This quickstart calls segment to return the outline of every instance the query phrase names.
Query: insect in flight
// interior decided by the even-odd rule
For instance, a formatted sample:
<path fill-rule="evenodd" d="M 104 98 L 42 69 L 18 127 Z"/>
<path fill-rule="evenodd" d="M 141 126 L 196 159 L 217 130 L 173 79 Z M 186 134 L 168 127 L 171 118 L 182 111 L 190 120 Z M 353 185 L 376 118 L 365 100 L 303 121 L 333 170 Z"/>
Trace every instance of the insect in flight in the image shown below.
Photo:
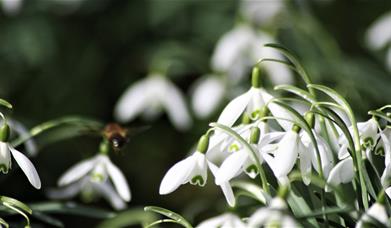
<path fill-rule="evenodd" d="M 122 149 L 129 141 L 130 137 L 145 130 L 149 128 L 148 126 L 139 127 L 127 128 L 123 127 L 120 125 L 116 123 L 108 123 L 103 130 L 103 137 L 107 139 L 110 143 L 114 151 L 118 151 Z"/>

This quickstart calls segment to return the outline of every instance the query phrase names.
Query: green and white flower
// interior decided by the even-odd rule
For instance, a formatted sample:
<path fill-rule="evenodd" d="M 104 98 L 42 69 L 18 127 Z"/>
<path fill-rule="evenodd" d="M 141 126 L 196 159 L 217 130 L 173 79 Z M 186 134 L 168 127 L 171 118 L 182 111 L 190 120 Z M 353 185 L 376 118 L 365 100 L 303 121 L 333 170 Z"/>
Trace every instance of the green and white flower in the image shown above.
<path fill-rule="evenodd" d="M 170 120 L 175 127 L 181 130 L 187 129 L 191 126 L 192 122 L 186 106 L 185 100 L 181 91 L 170 81 L 162 75 L 158 74 L 151 74 L 151 75 L 140 81 L 133 84 L 127 89 L 119 100 L 115 108 L 115 117 L 122 122 L 127 122 L 134 119 L 137 116 L 141 114 L 148 119 L 154 118 L 164 110 L 167 114 Z"/>
<path fill-rule="evenodd" d="M 370 227 L 374 227 L 372 222 L 373 219 L 377 220 L 377 222 L 380 222 L 385 227 L 389 227 L 389 218 L 387 214 L 387 212 L 384 206 L 380 203 L 376 202 L 370 207 L 360 219 L 358 223 L 356 224 L 356 228 Z"/>
<path fill-rule="evenodd" d="M 107 155 L 103 154 L 99 154 L 91 158 L 80 162 L 73 166 L 60 177 L 58 184 L 61 187 L 65 187 L 64 192 L 60 192 L 57 194 L 53 193 L 52 196 L 59 198 L 68 196 L 71 197 L 80 191 L 85 190 L 90 186 L 95 190 L 110 200 L 110 202 L 118 202 L 117 195 L 124 201 L 129 202 L 131 198 L 131 195 L 126 178 L 117 166 L 112 163 Z M 120 203 L 112 203 L 112 205 L 120 205 Z M 115 191 L 113 191 L 112 184 L 114 187 Z M 115 207 L 120 209 L 123 207 Z M 108 182 L 110 178 L 111 182 Z"/>
<path fill-rule="evenodd" d="M 3 124 L 0 129 L 0 172 L 4 173 L 4 174 L 8 173 L 9 169 L 11 169 L 12 162 L 11 155 L 15 160 L 26 176 L 31 184 L 37 189 L 41 189 L 41 183 L 40 178 L 34 166 L 30 160 L 22 153 L 17 150 L 8 142 L 10 131 L 9 127 L 7 123 L 3 122 Z M 3 118 L 4 120 L 4 115 Z"/>

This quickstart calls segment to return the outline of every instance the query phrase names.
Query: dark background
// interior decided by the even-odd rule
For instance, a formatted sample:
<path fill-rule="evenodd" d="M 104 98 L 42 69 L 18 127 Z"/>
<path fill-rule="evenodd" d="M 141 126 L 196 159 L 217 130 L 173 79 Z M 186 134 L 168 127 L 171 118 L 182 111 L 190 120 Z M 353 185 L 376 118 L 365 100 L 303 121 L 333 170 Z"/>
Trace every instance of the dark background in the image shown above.
<path fill-rule="evenodd" d="M 161 1 L 157 0 L 139 1 L 79 0 L 73 5 L 59 1 L 43 1 L 24 1 L 20 10 L 15 16 L 0 12 L 0 96 L 14 104 L 13 113 L 5 112 L 30 127 L 45 121 L 67 115 L 79 115 L 107 122 L 113 121 L 113 108 L 119 97 L 130 84 L 146 76 L 156 60 L 179 58 L 181 63 L 168 75 L 187 95 L 193 81 L 202 75 L 210 72 L 210 56 L 219 37 L 232 28 L 237 18 L 239 2 L 228 0 L 209 1 L 177 0 Z M 367 48 L 364 41 L 365 32 L 374 20 L 391 9 L 391 2 L 386 0 L 314 1 L 286 1 L 286 12 L 271 24 L 278 32 L 278 41 L 298 55 L 314 81 L 335 88 L 349 100 L 360 118 L 366 118 L 367 110 L 391 103 L 391 77 L 384 64 L 385 49 L 375 53 Z M 127 126 L 151 125 L 148 130 L 132 137 L 127 147 L 120 153 L 111 157 L 126 175 L 133 195 L 129 207 L 156 205 L 180 212 L 191 221 L 199 221 L 206 214 L 227 210 L 219 189 L 210 182 L 205 189 L 187 185 L 167 196 L 159 196 L 158 191 L 160 182 L 165 172 L 177 161 L 185 157 L 199 137 L 207 128 L 207 123 L 216 119 L 218 113 L 206 120 L 194 119 L 193 128 L 185 132 L 175 130 L 164 115 L 157 120 L 148 123 L 138 118 Z M 59 176 L 68 168 L 83 158 L 93 155 L 98 150 L 99 138 L 86 136 L 71 139 L 44 146 L 39 143 L 45 139 L 41 136 L 36 140 L 41 149 L 38 156 L 32 159 L 40 175 L 43 185 L 39 192 L 30 186 L 21 172 L 15 172 L 1 179 L 1 194 L 13 197 L 25 202 L 38 202 L 47 200 L 45 190 L 54 187 Z M 99 223 L 101 220 L 82 218 L 75 216 L 57 216 L 67 225 L 84 227 Z M 92 204 L 98 207 L 111 209 L 104 200 Z"/>

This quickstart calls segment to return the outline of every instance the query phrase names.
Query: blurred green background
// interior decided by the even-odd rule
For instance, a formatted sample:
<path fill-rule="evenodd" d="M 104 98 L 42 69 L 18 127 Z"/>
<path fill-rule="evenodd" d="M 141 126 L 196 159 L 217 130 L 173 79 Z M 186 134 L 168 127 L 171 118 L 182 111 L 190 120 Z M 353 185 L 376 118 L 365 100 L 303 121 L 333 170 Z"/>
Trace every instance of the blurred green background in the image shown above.
<path fill-rule="evenodd" d="M 180 87 L 190 101 L 189 88 L 197 78 L 210 72 L 210 59 L 217 41 L 241 19 L 238 13 L 240 2 L 231 0 L 206 1 L 188 0 L 109 1 L 79 0 L 24 0 L 17 12 L 2 11 L 0 17 L 0 97 L 9 100 L 14 106 L 13 113 L 5 112 L 30 127 L 45 121 L 67 115 L 80 115 L 106 122 L 113 122 L 113 109 L 118 99 L 128 86 L 147 75 L 157 61 L 179 60 L 170 69 L 168 76 Z M 391 101 L 391 76 L 384 63 L 385 50 L 373 51 L 366 47 L 364 37 L 368 28 L 378 17 L 391 10 L 391 1 L 384 0 L 368 1 L 364 0 L 322 1 L 293 0 L 284 2 L 284 11 L 264 28 L 276 31 L 277 41 L 292 50 L 300 59 L 315 83 L 322 83 L 336 89 L 349 99 L 360 118 L 365 118 L 367 109 L 376 108 Z M 165 115 L 150 123 L 138 118 L 126 126 L 150 125 L 149 129 L 132 137 L 127 147 L 121 152 L 111 157 L 126 175 L 133 195 L 129 207 L 157 205 L 181 212 L 191 221 L 200 221 L 205 214 L 226 211 L 226 205 L 219 188 L 211 182 L 204 188 L 185 185 L 172 194 L 163 197 L 158 194 L 159 184 L 166 171 L 177 161 L 185 157 L 199 137 L 207 128 L 207 123 L 216 119 L 218 113 L 205 120 L 194 118 L 193 127 L 188 131 L 182 132 L 175 130 Z M 13 197 L 25 202 L 38 202 L 47 200 L 44 192 L 51 187 L 55 187 L 58 177 L 68 168 L 80 160 L 96 153 L 100 138 L 85 136 L 71 139 L 44 146 L 45 137 L 41 136 L 36 141 L 42 150 L 32 159 L 42 179 L 43 187 L 39 192 L 30 186 L 21 172 L 14 172 L 1 179 L 1 194 Z M 102 221 L 74 216 L 58 216 L 66 226 L 85 227 L 97 224 Z M 92 205 L 110 209 L 107 203 L 102 200 Z"/>

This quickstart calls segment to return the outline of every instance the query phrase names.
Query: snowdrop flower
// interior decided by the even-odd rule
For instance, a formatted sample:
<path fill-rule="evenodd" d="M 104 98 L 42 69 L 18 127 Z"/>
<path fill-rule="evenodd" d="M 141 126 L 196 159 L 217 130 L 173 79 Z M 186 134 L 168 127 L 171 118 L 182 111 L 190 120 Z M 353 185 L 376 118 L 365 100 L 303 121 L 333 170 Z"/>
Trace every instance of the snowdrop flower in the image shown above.
<path fill-rule="evenodd" d="M 233 214 L 229 213 L 225 213 L 216 217 L 214 217 L 204 221 L 197 226 L 195 227 L 198 228 L 215 228 L 219 227 L 224 228 L 246 228 L 246 226 L 244 222 L 237 216 Z"/>
<path fill-rule="evenodd" d="M 185 159 L 179 162 L 169 169 L 163 178 L 160 186 L 159 193 L 162 195 L 168 194 L 176 190 L 179 186 L 190 182 L 190 183 L 194 185 L 198 185 L 202 187 L 206 184 L 208 167 L 211 171 L 214 176 L 217 176 L 218 167 L 211 162 L 206 159 L 205 153 L 207 152 L 209 145 L 209 135 L 203 135 L 200 139 L 198 144 L 197 149 L 192 155 Z M 229 205 L 234 207 L 235 203 L 235 199 L 231 186 L 228 181 L 220 183 L 215 183 L 220 186 Z"/>
<path fill-rule="evenodd" d="M 371 49 L 377 50 L 385 48 L 389 48 L 386 52 L 385 62 L 389 70 L 391 71 L 391 47 L 386 46 L 391 43 L 391 30 L 389 29 L 391 26 L 391 12 L 388 12 L 375 21 L 368 30 L 366 36 L 366 41 L 368 45 Z"/>
<path fill-rule="evenodd" d="M 381 143 L 383 144 L 385 156 L 384 162 L 385 164 L 385 168 L 381 177 L 381 182 L 384 188 L 385 188 L 385 193 L 389 196 L 387 197 L 391 198 L 391 140 L 391 128 L 387 128 L 380 133 L 381 139 Z"/>
<path fill-rule="evenodd" d="M 366 41 L 370 48 L 375 49 L 380 49 L 384 47 L 389 43 L 391 42 L 391 29 L 390 31 L 391 23 L 391 12 L 389 12 L 377 19 L 371 26 L 368 30 L 366 36 Z"/>
<path fill-rule="evenodd" d="M 0 3 L 2 6 L 5 13 L 9 15 L 14 15 L 18 13 L 19 12 L 23 2 L 23 0 L 1 0 Z"/>
<path fill-rule="evenodd" d="M 360 143 L 365 150 L 368 157 L 370 158 L 370 152 L 374 147 L 379 137 L 378 130 L 378 125 L 377 121 L 373 118 L 372 118 L 365 122 L 361 122 L 357 123 L 357 125 L 360 137 Z M 350 156 L 347 149 L 348 147 L 348 142 L 345 136 L 343 135 L 342 134 L 339 140 L 339 144 L 341 145 L 340 151 L 338 153 L 338 157 L 339 159 L 343 159 L 349 156 Z M 352 127 L 353 126 L 349 127 L 349 130 L 352 134 Z"/>
<path fill-rule="evenodd" d="M 247 174 L 251 178 L 255 178 L 259 171 L 256 166 L 256 162 L 249 154 L 246 148 L 242 147 L 241 149 L 235 152 L 232 152 L 232 154 L 226 158 L 220 167 L 219 171 L 216 177 L 216 183 L 221 183 L 227 181 L 229 181 L 243 172 Z M 263 161 L 263 155 L 261 152 L 261 148 L 278 139 L 282 137 L 284 133 L 278 132 L 274 132 L 267 134 L 263 134 L 259 127 L 252 127 L 249 135 L 251 146 L 258 152 L 257 157 L 258 160 L 262 165 Z"/>
<path fill-rule="evenodd" d="M 354 177 L 354 171 L 353 160 L 350 156 L 341 161 L 331 170 L 326 183 L 336 186 L 342 183 L 348 183 L 352 181 Z M 331 191 L 330 187 L 326 185 L 325 189 L 327 192 Z"/>
<path fill-rule="evenodd" d="M 198 80 L 195 84 L 192 95 L 192 107 L 196 115 L 201 118 L 205 118 L 211 115 L 222 101 L 224 97 L 225 91 L 225 84 L 220 77 L 207 75 Z"/>
<path fill-rule="evenodd" d="M 285 228 L 300 227 L 298 223 L 290 216 L 286 213 L 287 207 L 286 203 L 282 198 L 278 197 L 271 200 L 270 207 L 258 209 L 248 220 L 248 228 L 265 227 L 278 227 Z"/>
<path fill-rule="evenodd" d="M 327 178 L 330 172 L 333 167 L 334 162 L 333 155 L 332 151 L 330 147 L 322 137 L 315 132 L 313 131 L 314 134 L 317 142 L 317 144 L 319 151 L 321 163 L 321 168 L 324 176 L 327 180 Z M 310 139 L 309 135 L 308 134 L 303 132 L 301 135 L 302 143 L 303 141 L 304 146 L 310 150 L 310 154 L 312 154 L 312 165 L 319 174 L 320 170 L 318 164 L 318 159 L 316 154 L 316 150 Z"/>
<path fill-rule="evenodd" d="M 241 95 L 233 99 L 224 109 L 220 115 L 217 122 L 225 125 L 231 127 L 238 119 L 244 112 L 249 116 L 259 115 L 262 109 L 273 97 L 273 96 L 267 93 L 264 89 L 260 88 L 260 73 L 258 67 L 254 67 L 252 75 L 252 87 L 248 91 Z M 268 108 L 273 115 L 277 117 L 290 118 L 292 119 L 291 115 L 282 108 L 277 105 L 273 103 L 268 104 Z M 290 129 L 292 125 L 289 121 L 282 121 L 277 119 L 277 122 L 286 130 Z"/>
<path fill-rule="evenodd" d="M 135 83 L 128 88 L 119 100 L 115 108 L 115 116 L 119 121 L 124 122 L 134 119 L 137 115 L 142 114 L 148 118 L 153 118 L 160 114 L 163 108 L 170 120 L 176 128 L 183 130 L 189 128 L 192 122 L 189 114 L 186 105 L 183 95 L 179 89 L 175 85 L 162 75 L 157 74 L 153 74 L 148 77 L 140 81 Z"/>
<path fill-rule="evenodd" d="M 5 174 L 6 174 L 11 167 L 12 160 L 11 159 L 11 155 L 15 160 L 24 173 L 31 184 L 37 189 L 41 189 L 41 182 L 38 174 L 34 166 L 28 158 L 23 154 L 14 148 L 8 141 L 10 131 L 9 127 L 7 123 L 3 122 L 3 124 L 0 130 L 0 171 Z"/>
<path fill-rule="evenodd" d="M 119 209 L 123 208 L 121 203 L 117 203 L 122 200 L 128 202 L 131 200 L 131 194 L 125 177 L 118 167 L 112 163 L 107 155 L 101 153 L 91 158 L 83 161 L 82 161 L 73 166 L 60 177 L 58 184 L 61 187 L 67 186 L 62 194 L 58 194 L 60 198 L 62 196 L 74 196 L 78 191 L 85 190 L 85 187 L 91 187 L 96 191 L 100 193 L 111 202 L 113 206 Z M 115 189 L 113 192 L 112 183 Z M 111 180 L 112 184 L 108 181 L 109 179 Z M 119 195 L 120 199 L 117 199 Z"/>
<path fill-rule="evenodd" d="M 207 162 L 206 158 L 204 154 L 196 150 L 192 155 L 176 164 L 168 170 L 163 179 L 160 186 L 159 193 L 162 195 L 168 194 L 174 191 L 181 185 L 185 184 L 189 182 L 194 185 L 204 186 L 206 184 L 207 176 Z"/>
<path fill-rule="evenodd" d="M 381 203 L 377 202 L 370 207 L 360 219 L 358 223 L 356 224 L 356 228 L 369 227 L 367 226 L 368 224 L 366 223 L 371 223 L 372 219 L 376 219 L 379 222 L 386 226 L 388 223 L 389 225 L 389 218 L 386 211 L 385 207 Z"/>
<path fill-rule="evenodd" d="M 266 153 L 264 154 L 264 158 L 272 170 L 274 174 L 280 181 L 284 180 L 293 168 L 295 164 L 298 157 L 300 157 L 300 168 L 303 178 L 304 184 L 309 184 L 310 180 L 311 168 L 312 155 L 309 148 L 305 147 L 301 139 L 299 134 L 300 128 L 294 125 L 293 129 L 285 133 L 281 140 L 278 143 L 276 148 L 273 152 L 274 157 Z"/>
<path fill-rule="evenodd" d="M 282 1 L 262 1 L 246 0 L 242 0 L 241 2 L 240 11 L 241 9 L 241 14 L 247 19 L 254 23 L 259 25 L 264 24 L 269 22 L 274 18 L 275 18 L 277 14 L 281 12 L 284 7 L 284 2 Z"/>
<path fill-rule="evenodd" d="M 226 73 L 233 82 L 236 82 L 240 80 L 245 76 L 248 69 L 253 63 L 263 58 L 275 58 L 280 59 L 282 58 L 281 54 L 270 48 L 261 47 L 263 43 L 273 43 L 274 39 L 262 32 L 256 31 L 248 25 L 240 24 L 220 38 L 212 56 L 211 64 L 214 71 Z M 293 77 L 290 71 L 285 67 L 278 64 L 269 64 L 264 66 L 273 83 L 278 83 L 291 84 L 293 80 Z"/>

